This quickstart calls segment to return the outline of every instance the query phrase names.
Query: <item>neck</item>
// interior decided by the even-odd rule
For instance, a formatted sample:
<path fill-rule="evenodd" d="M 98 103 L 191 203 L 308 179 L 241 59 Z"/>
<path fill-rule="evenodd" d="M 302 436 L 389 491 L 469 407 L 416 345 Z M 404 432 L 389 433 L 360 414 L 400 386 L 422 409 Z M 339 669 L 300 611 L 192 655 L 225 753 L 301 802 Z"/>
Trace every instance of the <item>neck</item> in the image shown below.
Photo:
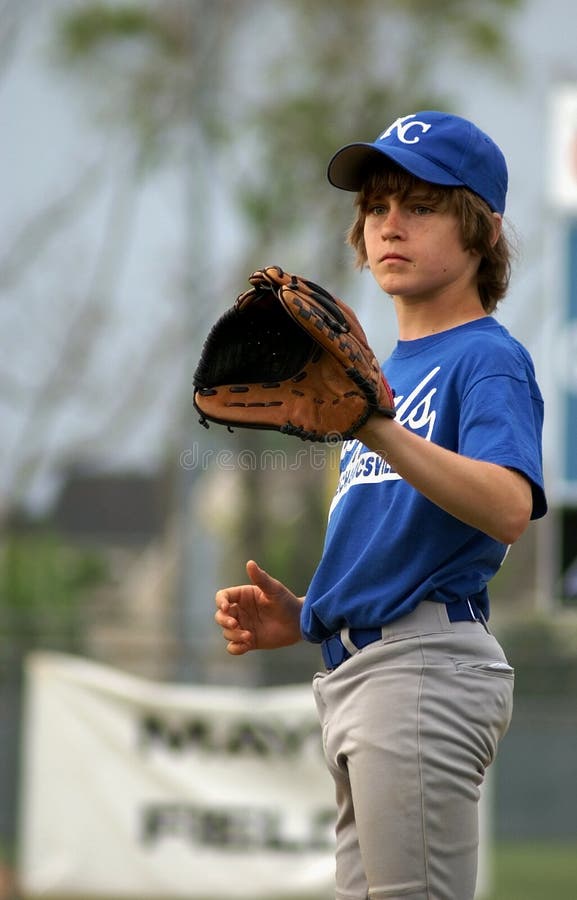
<path fill-rule="evenodd" d="M 456 301 L 447 300 L 442 303 L 442 298 L 421 300 L 412 298 L 393 296 L 397 316 L 399 336 L 400 340 L 414 340 L 451 329 L 468 322 L 483 318 L 487 315 L 481 303 L 478 292 L 465 298 L 461 297 Z"/>

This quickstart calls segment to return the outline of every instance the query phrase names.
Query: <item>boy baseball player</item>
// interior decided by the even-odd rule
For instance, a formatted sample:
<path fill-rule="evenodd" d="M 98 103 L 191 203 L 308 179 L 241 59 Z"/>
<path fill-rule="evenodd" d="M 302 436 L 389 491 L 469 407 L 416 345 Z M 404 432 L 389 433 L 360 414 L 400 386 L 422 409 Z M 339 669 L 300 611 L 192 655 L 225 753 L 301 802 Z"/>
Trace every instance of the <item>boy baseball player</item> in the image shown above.
<path fill-rule="evenodd" d="M 326 669 L 313 678 L 326 758 L 336 786 L 336 899 L 346 900 L 473 900 L 476 880 L 479 788 L 512 713 L 513 671 L 488 626 L 489 605 L 487 585 L 529 522 L 546 514 L 541 455 L 543 404 L 528 352 L 491 316 L 509 286 L 510 250 L 502 227 L 508 171 L 501 151 L 489 137 L 465 119 L 433 110 L 397 118 L 373 143 L 354 143 L 341 148 L 329 162 L 328 177 L 333 186 L 356 193 L 356 215 L 348 237 L 359 267 L 368 266 L 378 286 L 392 298 L 398 321 L 398 343 L 382 370 L 395 392 L 396 418 L 373 415 L 342 448 L 339 483 L 330 510 L 324 551 L 305 598 L 296 595 L 252 561 L 246 565 L 250 583 L 218 591 L 216 618 L 232 655 L 289 645 L 303 639 L 320 643 Z"/>

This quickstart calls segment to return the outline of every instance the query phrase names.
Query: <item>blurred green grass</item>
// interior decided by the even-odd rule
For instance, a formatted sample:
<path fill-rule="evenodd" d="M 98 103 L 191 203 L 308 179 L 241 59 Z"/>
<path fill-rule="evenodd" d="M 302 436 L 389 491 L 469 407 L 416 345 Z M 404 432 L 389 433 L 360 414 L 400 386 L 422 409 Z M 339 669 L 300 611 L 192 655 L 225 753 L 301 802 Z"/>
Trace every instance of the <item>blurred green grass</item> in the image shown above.
<path fill-rule="evenodd" d="M 492 856 L 492 883 L 493 893 L 485 900 L 577 900 L 577 840 L 573 843 L 560 843 L 532 842 L 515 843 L 503 842 L 495 846 Z"/>
<path fill-rule="evenodd" d="M 501 842 L 494 847 L 491 853 L 492 881 L 492 894 L 483 896 L 481 900 L 577 900 L 577 841 L 572 843 L 522 842 L 517 843 Z M 0 890 L 0 900 L 25 900 L 20 893 L 4 893 Z M 78 897 L 72 898 L 68 895 L 63 900 L 84 900 Z"/>

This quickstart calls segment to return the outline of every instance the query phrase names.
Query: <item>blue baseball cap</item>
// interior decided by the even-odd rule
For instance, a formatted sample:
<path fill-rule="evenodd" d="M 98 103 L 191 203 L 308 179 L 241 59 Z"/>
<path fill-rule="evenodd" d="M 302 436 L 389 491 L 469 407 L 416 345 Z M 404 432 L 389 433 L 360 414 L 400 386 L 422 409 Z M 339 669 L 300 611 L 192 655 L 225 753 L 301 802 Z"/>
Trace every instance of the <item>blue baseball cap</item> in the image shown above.
<path fill-rule="evenodd" d="M 387 158 L 418 178 L 433 184 L 468 188 L 481 197 L 493 211 L 502 214 L 505 208 L 508 179 L 507 165 L 503 153 L 490 137 L 471 122 L 461 117 L 437 111 L 423 111 L 398 118 L 371 143 L 351 143 L 339 149 L 330 160 L 327 173 L 330 183 L 341 189 L 356 192 L 361 188 L 370 164 Z"/>

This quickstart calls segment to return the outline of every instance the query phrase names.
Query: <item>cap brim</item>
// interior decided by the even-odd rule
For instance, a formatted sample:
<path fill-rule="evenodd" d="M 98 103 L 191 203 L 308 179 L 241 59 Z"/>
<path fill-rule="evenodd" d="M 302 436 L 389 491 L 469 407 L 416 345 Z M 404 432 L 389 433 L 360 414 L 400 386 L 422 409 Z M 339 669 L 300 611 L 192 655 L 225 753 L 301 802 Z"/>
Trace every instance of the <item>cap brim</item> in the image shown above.
<path fill-rule="evenodd" d="M 334 186 L 341 189 L 355 192 L 360 190 L 371 167 L 385 159 L 392 161 L 416 177 L 434 184 L 449 186 L 463 186 L 463 182 L 432 161 L 409 150 L 394 147 L 385 149 L 368 143 L 354 143 L 343 147 L 333 156 L 329 163 L 327 173 L 329 182 Z"/>

